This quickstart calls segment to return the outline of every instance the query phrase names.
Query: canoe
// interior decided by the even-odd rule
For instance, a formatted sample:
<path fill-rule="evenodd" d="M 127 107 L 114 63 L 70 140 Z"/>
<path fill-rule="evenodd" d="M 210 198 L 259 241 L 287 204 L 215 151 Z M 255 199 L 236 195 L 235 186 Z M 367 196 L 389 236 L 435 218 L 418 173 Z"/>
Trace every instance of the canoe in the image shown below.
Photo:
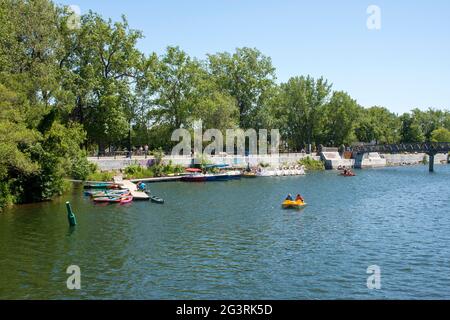
<path fill-rule="evenodd" d="M 119 203 L 123 200 L 122 199 L 121 197 L 101 197 L 93 199 L 94 202 L 99 203 Z"/>
<path fill-rule="evenodd" d="M 105 192 L 101 191 L 97 192 L 93 192 L 91 193 L 91 197 L 95 198 L 104 197 L 118 197 L 129 196 L 130 194 L 129 190 L 116 190 L 112 191 L 109 191 Z"/>
<path fill-rule="evenodd" d="M 130 203 L 133 201 L 133 196 L 125 196 L 127 197 L 123 197 L 120 202 L 121 204 L 125 204 Z"/>
<path fill-rule="evenodd" d="M 84 185 L 84 189 L 105 189 L 111 184 L 107 183 L 96 183 L 94 184 L 88 184 Z"/>
<path fill-rule="evenodd" d="M 165 201 L 161 198 L 154 196 L 150 196 L 151 203 L 152 202 L 160 204 L 164 204 Z"/>
<path fill-rule="evenodd" d="M 120 189 L 120 185 L 116 184 L 106 183 L 96 183 L 92 184 L 88 184 L 84 185 L 84 189 Z"/>
<path fill-rule="evenodd" d="M 299 201 L 293 201 L 287 200 L 283 202 L 282 207 L 285 209 L 297 209 L 305 207 L 307 204 L 305 202 Z"/>

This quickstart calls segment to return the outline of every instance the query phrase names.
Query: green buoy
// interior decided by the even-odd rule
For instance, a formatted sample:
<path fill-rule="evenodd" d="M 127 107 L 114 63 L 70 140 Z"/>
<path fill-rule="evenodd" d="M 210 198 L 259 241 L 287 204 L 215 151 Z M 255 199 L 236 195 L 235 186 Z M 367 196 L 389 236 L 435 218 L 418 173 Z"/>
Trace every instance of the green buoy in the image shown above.
<path fill-rule="evenodd" d="M 70 203 L 71 202 L 66 202 L 66 205 L 68 216 L 69 225 L 72 227 L 76 226 L 77 224 L 76 216 L 75 215 L 72 210 Z"/>

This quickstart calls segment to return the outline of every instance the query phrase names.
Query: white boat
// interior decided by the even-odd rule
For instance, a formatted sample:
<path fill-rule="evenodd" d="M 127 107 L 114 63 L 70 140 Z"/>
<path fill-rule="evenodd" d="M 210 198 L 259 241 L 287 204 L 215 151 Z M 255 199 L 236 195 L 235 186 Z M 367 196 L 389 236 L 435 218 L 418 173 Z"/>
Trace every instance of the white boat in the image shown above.
<path fill-rule="evenodd" d="M 227 172 L 229 178 L 232 179 L 237 179 L 241 178 L 242 174 L 242 172 L 237 170 L 233 171 L 231 171 Z"/>
<path fill-rule="evenodd" d="M 262 177 L 270 177 L 275 175 L 275 171 L 269 170 L 263 170 L 259 172 L 257 172 L 257 176 Z"/>

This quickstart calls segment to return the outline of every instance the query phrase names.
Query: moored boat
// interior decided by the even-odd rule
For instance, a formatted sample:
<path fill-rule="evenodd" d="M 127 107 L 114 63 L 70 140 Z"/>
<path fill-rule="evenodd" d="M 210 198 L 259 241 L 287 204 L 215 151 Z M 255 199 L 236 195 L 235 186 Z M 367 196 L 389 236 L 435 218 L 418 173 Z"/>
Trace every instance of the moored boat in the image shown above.
<path fill-rule="evenodd" d="M 242 175 L 242 173 L 240 171 L 236 170 L 232 171 L 230 171 L 227 173 L 229 177 L 229 179 L 233 180 L 240 179 L 241 179 Z"/>
<path fill-rule="evenodd" d="M 220 173 L 222 174 L 217 174 L 215 175 L 216 181 L 227 181 L 231 179 L 229 175 L 230 174 L 224 173 Z"/>
<path fill-rule="evenodd" d="M 269 170 L 264 170 L 257 172 L 257 176 L 260 177 L 270 177 L 275 175 L 275 171 Z"/>
<path fill-rule="evenodd" d="M 160 204 L 164 204 L 165 202 L 162 198 L 154 196 L 150 196 L 151 203 L 152 202 Z"/>
<path fill-rule="evenodd" d="M 217 175 L 211 174 L 205 174 L 204 176 L 206 181 L 217 181 Z"/>
<path fill-rule="evenodd" d="M 98 198 L 94 198 L 93 201 L 97 203 L 120 203 L 122 201 L 122 197 L 100 197 Z"/>
<path fill-rule="evenodd" d="M 133 196 L 130 195 L 122 198 L 121 199 L 120 203 L 123 204 L 131 203 L 133 200 Z"/>
<path fill-rule="evenodd" d="M 244 172 L 242 176 L 242 177 L 247 178 L 256 178 L 257 176 L 257 174 L 253 172 Z"/>
<path fill-rule="evenodd" d="M 183 176 L 181 180 L 187 182 L 205 182 L 206 180 L 206 179 L 205 175 L 201 174 L 193 174 L 191 175 Z"/>
<path fill-rule="evenodd" d="M 126 196 L 130 195 L 130 194 L 129 190 L 115 190 L 113 191 L 103 191 L 91 192 L 90 196 L 94 198 L 105 197 L 117 197 Z"/>

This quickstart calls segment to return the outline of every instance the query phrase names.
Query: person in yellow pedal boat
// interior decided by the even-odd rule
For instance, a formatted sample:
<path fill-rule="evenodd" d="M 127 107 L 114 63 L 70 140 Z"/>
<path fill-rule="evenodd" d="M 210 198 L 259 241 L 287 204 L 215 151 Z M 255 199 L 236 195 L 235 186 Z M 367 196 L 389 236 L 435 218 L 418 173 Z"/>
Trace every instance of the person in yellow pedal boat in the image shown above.
<path fill-rule="evenodd" d="M 288 194 L 287 198 L 284 200 L 289 201 L 293 201 L 292 195 L 290 194 Z"/>
<path fill-rule="evenodd" d="M 304 202 L 304 198 L 299 194 L 298 193 L 295 201 L 298 202 L 299 201 Z"/>

